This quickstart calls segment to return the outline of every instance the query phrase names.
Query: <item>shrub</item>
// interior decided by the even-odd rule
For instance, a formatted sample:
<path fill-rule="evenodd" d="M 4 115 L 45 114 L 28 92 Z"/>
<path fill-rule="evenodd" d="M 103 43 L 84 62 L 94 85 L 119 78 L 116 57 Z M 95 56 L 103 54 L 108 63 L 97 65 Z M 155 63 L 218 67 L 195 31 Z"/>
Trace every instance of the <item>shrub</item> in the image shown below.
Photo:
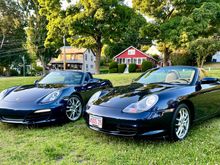
<path fill-rule="evenodd" d="M 36 74 L 36 70 L 32 69 L 30 72 L 30 76 L 35 76 Z"/>
<path fill-rule="evenodd" d="M 109 69 L 117 68 L 118 70 L 118 63 L 116 62 L 111 62 L 109 65 Z"/>
<path fill-rule="evenodd" d="M 111 68 L 110 70 L 109 68 L 109 73 L 117 73 L 118 71 L 118 69 L 116 68 Z"/>
<path fill-rule="evenodd" d="M 136 72 L 137 66 L 136 64 L 129 64 L 129 69 L 128 67 L 129 73 L 133 73 Z"/>
<path fill-rule="evenodd" d="M 42 72 L 43 70 L 43 68 L 39 66 L 34 67 L 35 71 L 38 72 Z"/>
<path fill-rule="evenodd" d="M 13 69 L 10 69 L 10 74 L 9 72 L 10 76 L 18 76 L 19 75 L 17 71 Z"/>
<path fill-rule="evenodd" d="M 153 63 L 150 61 L 143 61 L 142 64 L 141 68 L 143 73 L 144 72 L 147 70 L 152 68 L 153 67 Z"/>
<path fill-rule="evenodd" d="M 100 74 L 105 74 L 109 73 L 109 70 L 107 69 L 100 69 Z"/>
<path fill-rule="evenodd" d="M 119 73 L 123 73 L 125 71 L 126 65 L 127 64 L 119 64 L 118 67 L 118 71 Z"/>
<path fill-rule="evenodd" d="M 156 60 L 159 61 L 160 59 L 159 55 L 155 55 L 157 54 L 151 56 Z"/>

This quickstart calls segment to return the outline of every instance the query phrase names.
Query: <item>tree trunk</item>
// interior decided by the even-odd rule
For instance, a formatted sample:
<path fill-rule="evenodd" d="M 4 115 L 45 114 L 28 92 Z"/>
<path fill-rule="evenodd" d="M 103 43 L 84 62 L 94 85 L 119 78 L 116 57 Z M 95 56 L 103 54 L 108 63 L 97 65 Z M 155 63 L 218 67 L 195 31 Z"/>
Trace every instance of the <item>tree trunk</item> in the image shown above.
<path fill-rule="evenodd" d="M 43 70 L 43 75 L 47 74 L 46 73 L 46 67 L 45 60 L 43 56 L 40 56 L 40 60 L 42 64 Z"/>
<path fill-rule="evenodd" d="M 99 42 L 97 47 L 96 56 L 96 63 L 95 61 L 96 65 L 96 74 L 100 74 L 100 64 L 101 56 L 102 48 L 102 44 L 103 43 Z"/>
<path fill-rule="evenodd" d="M 170 56 L 171 51 L 170 53 L 169 48 L 165 47 L 164 50 L 164 55 L 163 66 L 170 66 L 171 65 Z"/>
<path fill-rule="evenodd" d="M 202 58 L 200 67 L 203 68 L 203 66 L 206 60 L 206 56 Z"/>

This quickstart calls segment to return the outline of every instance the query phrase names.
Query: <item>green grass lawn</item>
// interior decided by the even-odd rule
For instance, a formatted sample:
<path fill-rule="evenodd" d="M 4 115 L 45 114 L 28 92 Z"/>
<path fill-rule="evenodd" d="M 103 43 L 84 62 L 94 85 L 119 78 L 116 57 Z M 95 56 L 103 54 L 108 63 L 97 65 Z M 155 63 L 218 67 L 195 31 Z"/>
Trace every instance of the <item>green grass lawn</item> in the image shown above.
<path fill-rule="evenodd" d="M 191 130 L 187 138 L 183 141 L 174 143 L 161 139 L 139 139 L 118 137 L 110 136 L 90 130 L 86 126 L 83 119 L 76 122 L 59 125 L 52 125 L 41 127 L 29 127 L 21 125 L 0 124 L 0 164 L 83 164 L 166 164 L 218 164 L 220 161 L 220 118 L 215 118 L 194 127 Z M 107 74 L 105 75 L 98 75 L 97 77 L 110 79 L 114 85 L 122 85 L 130 83 L 132 79 L 141 74 Z M 36 78 L 32 77 L 30 78 L 0 78 L 0 90 L 14 85 L 29 84 L 33 82 Z M 211 75 L 220 77 L 219 72 L 212 72 Z"/>

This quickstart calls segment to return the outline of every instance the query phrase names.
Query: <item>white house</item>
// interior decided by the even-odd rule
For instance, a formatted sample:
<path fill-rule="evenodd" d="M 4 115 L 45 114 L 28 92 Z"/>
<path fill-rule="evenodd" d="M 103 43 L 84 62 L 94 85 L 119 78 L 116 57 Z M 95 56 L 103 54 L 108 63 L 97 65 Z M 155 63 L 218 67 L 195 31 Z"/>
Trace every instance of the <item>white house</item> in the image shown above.
<path fill-rule="evenodd" d="M 95 72 L 95 66 L 96 56 L 94 52 L 90 49 L 80 48 L 76 48 L 69 46 L 59 48 L 61 49 L 61 53 L 57 58 L 53 58 L 50 62 L 51 65 L 53 69 L 63 69 L 64 57 L 64 50 L 66 54 L 66 69 L 73 70 L 80 70 L 86 72 L 91 72 L 93 75 Z"/>
<path fill-rule="evenodd" d="M 220 51 L 217 51 L 219 52 L 215 52 L 217 53 L 213 55 L 212 58 L 212 62 L 220 62 Z"/>

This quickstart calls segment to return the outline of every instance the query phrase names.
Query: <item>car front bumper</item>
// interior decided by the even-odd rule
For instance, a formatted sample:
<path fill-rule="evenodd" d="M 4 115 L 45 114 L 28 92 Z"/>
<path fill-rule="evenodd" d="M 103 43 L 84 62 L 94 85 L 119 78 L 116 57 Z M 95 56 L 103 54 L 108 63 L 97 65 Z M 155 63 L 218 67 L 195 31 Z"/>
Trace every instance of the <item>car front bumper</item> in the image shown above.
<path fill-rule="evenodd" d="M 60 104 L 54 103 L 42 105 L 35 105 L 19 103 L 13 104 L 15 103 L 4 102 L 0 102 L 0 121 L 5 123 L 24 124 L 36 124 L 52 122 L 57 121 L 57 120 L 62 118 L 65 110 L 64 106 Z M 48 110 L 45 112 L 43 111 L 38 113 L 35 112 L 40 110 Z"/>
<path fill-rule="evenodd" d="M 152 112 L 154 111 L 145 112 L 137 114 L 132 114 L 124 113 L 120 110 L 116 110 L 115 108 L 104 107 L 98 106 L 93 106 L 84 113 L 84 118 L 86 122 L 88 127 L 93 130 L 113 135 L 124 136 L 160 136 L 167 135 L 170 129 L 170 126 L 173 114 L 173 109 L 158 111 Z M 94 115 L 100 117 L 103 119 L 102 128 L 97 127 L 89 124 L 89 117 L 90 115 Z"/>

